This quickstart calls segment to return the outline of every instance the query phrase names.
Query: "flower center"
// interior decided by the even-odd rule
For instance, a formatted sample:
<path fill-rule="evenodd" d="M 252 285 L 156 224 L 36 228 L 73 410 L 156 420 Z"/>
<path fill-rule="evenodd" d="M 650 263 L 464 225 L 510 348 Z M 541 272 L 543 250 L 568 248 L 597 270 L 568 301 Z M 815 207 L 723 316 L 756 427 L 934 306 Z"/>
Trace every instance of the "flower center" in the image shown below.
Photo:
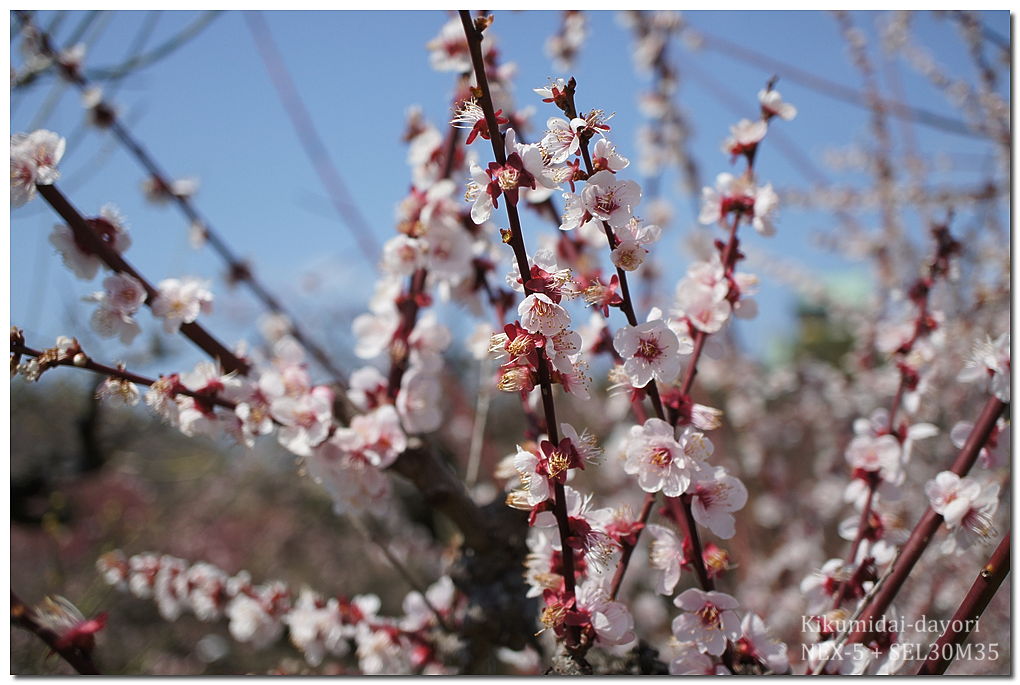
<path fill-rule="evenodd" d="M 701 620 L 704 627 L 709 630 L 715 630 L 721 628 L 721 613 L 717 607 L 710 602 L 706 602 L 704 606 L 695 613 Z"/>
<path fill-rule="evenodd" d="M 672 453 L 667 447 L 660 447 L 655 449 L 650 453 L 649 458 L 650 463 L 660 467 L 668 466 L 672 460 Z"/>
<path fill-rule="evenodd" d="M 663 355 L 657 339 L 653 338 L 641 338 L 639 342 L 635 356 L 649 361 L 653 361 Z"/>

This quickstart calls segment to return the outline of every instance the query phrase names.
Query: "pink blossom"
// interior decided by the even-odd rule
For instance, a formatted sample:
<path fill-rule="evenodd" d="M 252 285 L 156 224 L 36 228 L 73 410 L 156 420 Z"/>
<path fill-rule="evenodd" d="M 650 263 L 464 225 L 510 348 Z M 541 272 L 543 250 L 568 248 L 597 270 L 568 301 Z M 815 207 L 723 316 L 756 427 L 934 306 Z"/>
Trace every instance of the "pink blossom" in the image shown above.
<path fill-rule="evenodd" d="M 723 539 L 732 538 L 735 532 L 733 512 L 741 509 L 746 503 L 748 495 L 746 488 L 740 480 L 727 474 L 725 468 L 717 467 L 712 471 L 704 470 L 697 473 L 696 478 L 687 490 L 692 497 L 692 514 L 698 523 L 708 528 L 719 537 Z"/>
<path fill-rule="evenodd" d="M 737 653 L 752 658 L 768 668 L 773 674 L 783 674 L 789 670 L 789 664 L 786 645 L 774 639 L 769 635 L 766 625 L 760 616 L 754 613 L 747 613 L 741 623 L 742 634 L 737 645 Z"/>
<path fill-rule="evenodd" d="M 307 393 L 297 397 L 285 396 L 274 399 L 270 408 L 272 415 L 281 425 L 278 434 L 278 439 L 285 448 L 301 456 L 308 456 L 314 447 L 323 442 L 327 437 L 332 419 L 332 409 L 333 393 L 327 386 L 316 386 Z"/>
<path fill-rule="evenodd" d="M 993 341 L 989 336 L 974 343 L 972 354 L 957 379 L 964 382 L 976 382 L 985 390 L 1007 404 L 1010 400 L 1011 372 L 1010 345 L 1010 335 L 1007 331 Z"/>
<path fill-rule="evenodd" d="M 553 336 L 569 326 L 571 321 L 570 316 L 564 308 L 554 302 L 546 294 L 536 293 L 527 296 L 518 307 L 518 314 L 523 328 L 532 333 L 539 333 L 545 336 Z"/>
<path fill-rule="evenodd" d="M 684 428 L 679 442 L 675 437 L 674 428 L 665 421 L 650 417 L 643 425 L 631 427 L 625 452 L 626 458 L 624 469 L 626 473 L 638 476 L 639 487 L 646 492 L 657 492 L 661 490 L 666 496 L 677 497 L 684 493 L 689 486 L 697 461 L 711 453 L 711 443 L 699 433 L 688 426 Z"/>
<path fill-rule="evenodd" d="M 622 327 L 617 331 L 613 341 L 614 347 L 624 360 L 623 369 L 634 387 L 645 387 L 653 378 L 661 383 L 671 383 L 678 374 L 681 366 L 680 343 L 675 333 L 659 318 L 639 325 Z"/>
<path fill-rule="evenodd" d="M 205 282 L 195 278 L 175 279 L 171 278 L 161 281 L 158 286 L 159 293 L 151 305 L 153 315 L 163 319 L 164 328 L 167 333 L 176 333 L 183 324 L 195 322 L 200 313 L 211 313 L 213 297 Z"/>
<path fill-rule="evenodd" d="M 590 177 L 580 195 L 583 208 L 595 218 L 605 221 L 615 230 L 628 222 L 641 198 L 641 188 L 632 180 L 618 181 L 612 172 L 607 170 L 597 172 Z"/>
<path fill-rule="evenodd" d="M 679 537 L 670 529 L 660 525 L 650 523 L 645 526 L 647 531 L 652 537 L 649 549 L 649 559 L 652 567 L 663 573 L 656 575 L 656 591 L 664 595 L 671 595 L 680 579 L 684 557 L 683 546 Z"/>
<path fill-rule="evenodd" d="M 89 299 L 99 303 L 99 307 L 93 313 L 91 320 L 92 327 L 100 336 L 105 338 L 118 337 L 123 344 L 128 344 L 142 331 L 133 316 L 145 302 L 147 295 L 143 285 L 136 278 L 124 273 L 116 273 L 103 280 L 104 291 L 95 293 Z"/>
<path fill-rule="evenodd" d="M 56 224 L 48 239 L 61 256 L 65 265 L 79 278 L 86 280 L 93 279 L 103 263 L 90 249 L 76 240 L 74 232 L 66 225 Z M 86 221 L 94 232 L 115 252 L 122 253 L 131 245 L 131 238 L 127 233 L 123 218 L 113 204 L 106 204 L 100 210 L 100 216 Z"/>
<path fill-rule="evenodd" d="M 633 618 L 624 604 L 611 600 L 607 591 L 597 580 L 590 578 L 576 588 L 576 602 L 574 610 L 588 624 L 594 629 L 597 642 L 605 646 L 624 645 L 634 641 L 636 636 L 633 630 L 634 624 Z M 568 618 L 568 622 L 575 622 L 578 618 Z"/>
<path fill-rule="evenodd" d="M 20 207 L 29 201 L 34 197 L 37 185 L 52 185 L 59 177 L 58 164 L 65 150 L 65 140 L 54 132 L 40 129 L 28 134 L 19 133 L 11 135 L 11 207 Z"/>
<path fill-rule="evenodd" d="M 797 113 L 797 109 L 791 104 L 784 102 L 779 91 L 770 89 L 764 89 L 758 92 L 758 97 L 761 107 L 763 115 L 766 119 L 777 116 L 787 121 L 793 120 Z"/>
<path fill-rule="evenodd" d="M 740 619 L 734 611 L 739 605 L 738 601 L 729 595 L 717 591 L 705 592 L 696 588 L 690 588 L 676 597 L 673 603 L 685 612 L 675 618 L 672 625 L 672 632 L 678 641 L 695 643 L 699 651 L 718 657 L 725 651 L 727 642 L 739 640 L 741 633 Z"/>

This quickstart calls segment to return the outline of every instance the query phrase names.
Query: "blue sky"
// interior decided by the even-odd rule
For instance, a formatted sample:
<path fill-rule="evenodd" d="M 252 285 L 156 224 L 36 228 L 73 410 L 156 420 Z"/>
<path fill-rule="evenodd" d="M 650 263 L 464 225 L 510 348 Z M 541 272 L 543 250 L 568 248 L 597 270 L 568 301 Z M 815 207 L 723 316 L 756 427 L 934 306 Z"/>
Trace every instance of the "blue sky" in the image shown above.
<path fill-rule="evenodd" d="M 349 318 L 365 310 L 375 265 L 364 263 L 347 228 L 337 219 L 277 97 L 242 14 L 224 13 L 180 50 L 123 80 L 115 99 L 130 128 L 171 176 L 199 176 L 198 207 L 236 251 L 251 258 L 263 279 L 323 342 L 339 346 L 349 334 Z M 418 104 L 437 125 L 447 119 L 453 75 L 431 71 L 424 46 L 445 21 L 444 11 L 414 12 L 275 12 L 263 14 L 323 141 L 380 244 L 393 234 L 393 211 L 410 186 L 405 147 L 399 140 L 408 106 Z M 59 186 L 86 215 L 108 202 L 116 203 L 129 220 L 134 243 L 127 257 L 153 281 L 182 274 L 217 278 L 223 268 L 213 253 L 188 247 L 186 224 L 174 208 L 147 206 L 139 189 L 145 175 L 129 155 L 104 134 L 82 130 L 78 93 L 47 80 L 12 99 L 11 130 L 27 130 L 48 98 L 58 103 L 42 125 L 70 138 Z M 90 307 L 79 299 L 101 286 L 78 281 L 64 269 L 46 239 L 55 217 L 39 200 L 11 214 L 11 319 L 38 345 L 49 344 L 57 334 L 79 335 L 85 342 Z M 812 12 L 690 12 L 684 16 L 694 26 L 856 89 L 862 85 L 831 14 Z M 636 160 L 635 135 L 642 118 L 635 101 L 647 78 L 635 73 L 630 55 L 634 40 L 612 12 L 588 12 L 590 36 L 574 70 L 582 106 L 615 111 L 613 139 L 624 154 Z M 718 146 L 738 117 L 697 82 L 683 78 L 687 61 L 743 99 L 746 117 L 755 115 L 755 95 L 773 72 L 711 51 L 671 50 L 683 81 L 678 97 L 695 127 L 693 149 L 707 182 L 730 167 Z M 780 74 L 779 90 L 801 110 L 796 120 L 777 124 L 819 166 L 826 149 L 870 141 L 869 113 L 812 91 Z M 539 106 L 536 127 L 553 113 L 529 92 L 557 73 L 543 47 L 559 23 L 559 12 L 497 12 L 493 28 L 503 60 L 517 63 L 517 102 Z M 812 246 L 812 234 L 836 225 L 830 216 L 790 209 L 782 213 L 777 238 L 748 237 L 748 242 L 804 263 L 824 278 L 855 273 L 866 285 L 867 269 Z M 932 180 L 977 182 L 995 159 L 989 142 L 912 126 L 923 153 L 951 155 L 967 168 Z M 107 66 L 122 62 L 149 12 L 109 12 L 96 21 L 86 65 Z M 950 73 L 972 81 L 975 70 L 954 23 L 919 12 L 914 35 Z M 758 321 L 738 323 L 740 335 L 758 355 L 789 328 L 794 298 L 786 289 L 765 282 Z M 209 327 L 229 342 L 253 333 L 246 324 L 259 309 L 242 291 L 231 291 L 216 278 L 216 313 L 208 318 Z M 689 258 L 682 250 L 682 235 L 697 229 L 671 172 L 662 188 L 676 197 L 676 219 L 659 246 L 673 283 Z M 937 90 L 900 61 L 901 100 L 959 119 Z M 766 141 L 757 163 L 759 178 L 781 188 L 807 185 L 792 164 Z M 161 12 L 148 46 L 156 45 L 196 19 L 198 12 Z M 879 60 L 875 28 L 880 14 L 854 13 L 853 18 L 869 37 L 872 57 Z M 983 23 L 1001 35 L 1009 36 L 1008 12 L 983 13 Z M 200 358 L 185 341 L 169 341 L 186 367 Z M 75 11 L 59 25 L 58 45 L 84 13 Z M 831 172 L 844 185 L 868 183 L 866 176 Z M 526 230 L 554 230 L 534 215 L 526 215 Z M 157 325 L 146 313 L 140 319 L 146 334 L 156 335 Z M 22 64 L 16 40 L 11 47 L 12 66 Z M 101 348 L 115 358 L 121 348 L 107 341 Z M 894 121 L 891 125 L 898 150 L 902 128 Z M 917 216 L 906 211 L 903 218 L 917 230 Z M 879 69 L 886 95 L 890 69 Z M 1008 83 L 1008 69 L 997 63 L 1001 81 Z M 38 17 L 45 26 L 54 13 L 41 12 Z"/>

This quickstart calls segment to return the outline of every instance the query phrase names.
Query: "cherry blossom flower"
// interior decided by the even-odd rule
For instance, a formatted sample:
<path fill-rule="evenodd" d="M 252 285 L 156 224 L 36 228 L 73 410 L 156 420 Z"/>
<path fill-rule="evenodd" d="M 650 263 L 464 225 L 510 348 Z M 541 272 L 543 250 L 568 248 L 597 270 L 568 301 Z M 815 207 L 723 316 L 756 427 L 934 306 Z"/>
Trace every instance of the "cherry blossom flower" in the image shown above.
<path fill-rule="evenodd" d="M 297 397 L 284 396 L 273 400 L 271 404 L 271 414 L 281 425 L 278 434 L 278 440 L 286 449 L 301 456 L 308 456 L 314 447 L 323 442 L 328 435 L 332 416 L 333 393 L 327 386 L 316 386 L 307 393 Z"/>
<path fill-rule="evenodd" d="M 373 359 L 386 350 L 393 338 L 399 324 L 399 315 L 391 304 L 375 306 L 371 312 L 356 316 L 352 324 L 352 329 L 356 339 L 355 354 L 362 359 Z"/>
<path fill-rule="evenodd" d="M 576 551 L 595 573 L 602 574 L 612 566 L 611 561 L 619 551 L 618 543 L 602 529 L 602 522 L 611 518 L 611 509 L 592 509 L 593 495 L 582 495 L 569 485 L 564 487 L 570 537 L 566 539 L 566 544 Z M 534 527 L 556 530 L 558 526 L 557 519 L 551 510 L 539 511 L 532 522 Z M 560 551 L 564 542 L 556 535 L 550 542 L 553 550 Z"/>
<path fill-rule="evenodd" d="M 626 457 L 624 472 L 638 476 L 639 487 L 646 492 L 657 492 L 661 490 L 666 496 L 677 497 L 683 494 L 690 485 L 694 469 L 699 461 L 711 453 L 712 445 L 703 435 L 689 426 L 684 428 L 679 441 L 675 437 L 674 428 L 665 421 L 650 417 L 642 426 L 632 426 L 625 451 Z"/>
<path fill-rule="evenodd" d="M 764 665 L 774 674 L 783 674 L 789 670 L 789 664 L 786 645 L 779 641 L 773 639 L 768 633 L 767 627 L 761 617 L 755 613 L 747 613 L 741 623 L 742 634 L 736 645 L 736 653 L 742 657 L 750 658 Z"/>
<path fill-rule="evenodd" d="M 451 122 L 452 127 L 471 130 L 465 142 L 469 146 L 479 135 L 486 140 L 491 139 L 484 111 L 473 98 L 461 102 L 457 107 L 455 115 Z M 510 120 L 502 115 L 502 110 L 496 110 L 494 114 L 498 125 L 508 124 Z"/>
<path fill-rule="evenodd" d="M 28 134 L 19 133 L 11 135 L 11 207 L 21 207 L 34 197 L 37 185 L 52 185 L 60 176 L 57 166 L 65 151 L 65 140 L 56 133 L 41 129 Z"/>
<path fill-rule="evenodd" d="M 457 595 L 457 591 L 450 577 L 444 575 L 426 589 L 424 598 L 418 591 L 413 591 L 407 594 L 402 603 L 404 615 L 400 622 L 401 628 L 406 631 L 413 632 L 421 630 L 435 623 L 435 617 L 432 608 L 441 614 L 449 613 L 453 608 Z"/>
<path fill-rule="evenodd" d="M 87 619 L 73 603 L 61 596 L 45 597 L 40 605 L 34 608 L 33 614 L 35 619 L 40 626 L 51 631 L 57 638 L 53 646 L 58 650 L 73 648 L 89 652 L 95 647 L 95 635 L 104 628 L 107 621 L 107 613 L 103 612 L 92 619 Z"/>
<path fill-rule="evenodd" d="M 468 45 L 461 21 L 455 17 L 443 25 L 438 35 L 427 43 L 431 68 L 440 71 L 448 71 L 463 73 L 471 70 L 471 59 Z"/>
<path fill-rule="evenodd" d="M 1004 418 L 1000 416 L 994 429 L 979 453 L 979 461 L 984 468 L 995 468 L 1005 463 L 1009 456 L 1011 426 Z M 959 421 L 953 427 L 950 434 L 950 439 L 956 448 L 963 449 L 974 427 L 973 423 L 966 421 Z"/>
<path fill-rule="evenodd" d="M 685 557 L 681 540 L 672 530 L 658 524 L 648 523 L 645 528 L 652 537 L 649 549 L 649 559 L 652 567 L 663 573 L 656 575 L 656 591 L 664 595 L 672 595 L 673 591 L 681 576 L 682 566 Z"/>
<path fill-rule="evenodd" d="M 99 307 L 93 312 L 91 319 L 92 327 L 100 336 L 106 338 L 117 337 L 125 344 L 129 344 L 142 330 L 133 316 L 145 302 L 147 296 L 144 287 L 136 278 L 124 273 L 116 273 L 103 280 L 104 291 L 95 293 L 89 299 L 99 303 Z"/>
<path fill-rule="evenodd" d="M 977 382 L 985 390 L 1007 404 L 1010 400 L 1011 372 L 1010 345 L 1010 335 L 1007 331 L 993 341 L 989 336 L 983 341 L 975 341 L 971 358 L 967 360 L 965 367 L 957 378 L 964 382 Z"/>
<path fill-rule="evenodd" d="M 376 367 L 366 366 L 356 370 L 350 375 L 348 397 L 354 406 L 362 411 L 366 411 L 383 403 L 386 396 L 388 380 Z"/>
<path fill-rule="evenodd" d="M 624 645 L 634 641 L 636 636 L 633 630 L 634 624 L 633 618 L 624 604 L 611 600 L 607 591 L 595 578 L 589 578 L 576 588 L 576 602 L 572 615 L 568 615 L 567 622 L 593 626 L 597 643 L 607 646 Z"/>
<path fill-rule="evenodd" d="M 637 183 L 629 180 L 619 181 L 610 170 L 596 172 L 590 177 L 580 195 L 583 209 L 597 219 L 605 221 L 614 229 L 621 227 L 629 221 L 634 209 L 641 199 L 641 190 Z"/>
<path fill-rule="evenodd" d="M 603 137 L 596 141 L 591 153 L 592 163 L 593 167 L 596 172 L 606 170 L 614 173 L 623 169 L 629 166 L 630 161 L 618 153 L 614 145 L 608 139 Z"/>
<path fill-rule="evenodd" d="M 774 116 L 778 116 L 782 119 L 788 121 L 792 120 L 797 115 L 797 109 L 791 104 L 784 102 L 779 91 L 770 89 L 764 89 L 758 92 L 758 98 L 761 105 L 763 117 L 767 120 Z"/>
<path fill-rule="evenodd" d="M 585 429 L 579 434 L 571 424 L 567 423 L 560 423 L 560 429 L 561 435 L 565 438 L 569 440 L 573 447 L 577 452 L 582 462 L 595 464 L 599 463 L 603 454 L 603 450 L 598 445 L 597 439 Z"/>
<path fill-rule="evenodd" d="M 853 439 L 847 448 L 845 456 L 852 469 L 856 471 L 877 474 L 881 479 L 894 484 L 901 483 L 904 475 L 901 466 L 901 447 L 899 441 L 892 435 L 886 434 L 881 436 L 859 435 Z"/>
<path fill-rule="evenodd" d="M 400 391 L 397 397 L 397 410 L 407 430 L 411 433 L 427 433 L 438 429 L 442 422 L 443 416 L 441 398 L 442 390 L 438 379 L 432 374 L 419 367 L 413 367 L 402 377 Z"/>
<path fill-rule="evenodd" d="M 727 641 L 737 641 L 741 635 L 741 625 L 740 620 L 734 611 L 739 605 L 738 601 L 729 595 L 717 591 L 705 592 L 696 588 L 690 588 L 676 597 L 673 603 L 685 612 L 675 618 L 672 625 L 672 632 L 678 641 L 695 643 L 699 651 L 718 657 L 725 651 Z"/>
<path fill-rule="evenodd" d="M 390 276 L 408 276 L 425 264 L 425 243 L 416 238 L 412 238 L 406 235 L 397 235 L 387 241 L 383 248 L 383 255 L 379 267 Z"/>
<path fill-rule="evenodd" d="M 698 473 L 687 490 L 692 497 L 691 506 L 693 517 L 698 523 L 708 528 L 719 537 L 723 539 L 732 538 L 735 532 L 734 519 L 731 512 L 740 510 L 746 503 L 748 495 L 746 488 L 740 480 L 727 474 L 725 468 L 717 467 L 709 473 L 707 469 Z"/>
<path fill-rule="evenodd" d="M 108 377 L 99 387 L 96 392 L 96 397 L 103 400 L 110 401 L 127 406 L 133 406 L 138 404 L 141 396 L 137 386 L 133 383 L 122 378 Z"/>
<path fill-rule="evenodd" d="M 747 119 L 741 119 L 738 123 L 730 127 L 730 136 L 722 143 L 722 151 L 735 159 L 738 155 L 752 155 L 759 143 L 767 133 L 768 126 L 765 121 L 759 120 L 753 122 Z"/>
<path fill-rule="evenodd" d="M 778 197 L 770 184 L 759 188 L 745 176 L 736 177 L 728 173 L 722 173 L 717 176 L 715 188 L 705 187 L 702 192 L 702 205 L 698 222 L 709 225 L 721 222 L 732 212 L 750 218 L 753 226 L 760 234 L 768 236 L 774 233 L 773 218 L 778 208 Z"/>
<path fill-rule="evenodd" d="M 338 657 L 346 653 L 346 640 L 336 639 L 343 630 L 339 620 L 338 604 L 335 600 L 327 601 L 308 588 L 303 588 L 294 607 L 282 619 L 287 626 L 290 640 L 303 654 L 307 662 L 313 666 L 319 666 L 328 650 L 327 641 L 334 647 L 341 647 Z"/>
<path fill-rule="evenodd" d="M 579 129 L 584 127 L 584 120 L 578 119 L 567 121 L 558 117 L 550 117 L 546 124 L 547 130 L 540 143 L 542 147 L 550 156 L 552 164 L 561 164 L 574 155 L 579 154 L 581 142 L 581 138 L 578 134 Z"/>
<path fill-rule="evenodd" d="M 550 336 L 555 335 L 570 325 L 570 316 L 564 308 L 554 302 L 546 294 L 536 293 L 527 296 L 518 307 L 518 314 L 523 328 L 529 332 Z"/>
<path fill-rule="evenodd" d="M 336 514 L 366 511 L 381 513 L 386 509 L 390 483 L 381 470 L 371 464 L 361 452 L 353 452 L 347 448 L 346 437 L 336 434 L 313 450 L 312 454 L 305 458 L 305 464 L 312 479 L 324 487 L 331 497 Z"/>
<path fill-rule="evenodd" d="M 984 488 L 977 482 L 969 478 L 963 478 L 950 471 L 943 471 L 925 485 L 925 492 L 934 511 L 942 515 L 947 527 L 953 534 L 944 541 L 942 549 L 946 554 L 961 553 L 977 541 L 986 543 L 997 534 L 991 519 L 998 507 L 1000 487 L 998 483 L 993 483 Z"/>
<path fill-rule="evenodd" d="M 172 278 L 161 281 L 157 288 L 159 293 L 151 305 L 153 315 L 163 319 L 164 329 L 169 334 L 177 333 L 182 324 L 193 323 L 201 313 L 209 314 L 212 310 L 213 294 L 208 290 L 206 281 L 194 278 L 176 279 Z"/>
<path fill-rule="evenodd" d="M 227 605 L 226 614 L 229 621 L 229 630 L 232 637 L 239 642 L 252 644 L 255 649 L 261 649 L 277 641 L 283 632 L 283 622 L 271 613 L 262 598 L 240 593 Z"/>
<path fill-rule="evenodd" d="M 378 468 L 386 468 L 407 448 L 407 439 L 401 427 L 399 414 L 393 405 L 383 405 L 369 413 L 353 417 L 348 428 L 337 428 L 332 441 L 342 449 L 360 454 L 369 464 Z"/>
<path fill-rule="evenodd" d="M 49 241 L 61 256 L 65 265 L 80 279 L 87 280 L 94 278 L 103 262 L 85 245 L 78 242 L 73 231 L 66 225 L 56 224 L 49 237 Z M 117 253 L 123 253 L 131 244 L 131 239 L 127 232 L 123 219 L 114 205 L 106 204 L 100 210 L 100 216 L 85 221 L 98 237 Z"/>
<path fill-rule="evenodd" d="M 189 177 L 168 181 L 156 176 L 151 176 L 143 181 L 142 188 L 147 200 L 154 205 L 164 205 L 177 198 L 188 198 L 197 193 L 199 185 L 198 179 Z"/>
<path fill-rule="evenodd" d="M 724 665 L 716 663 L 712 657 L 699 651 L 696 643 L 688 642 L 686 643 L 677 643 L 680 652 L 671 660 L 669 667 L 669 675 L 727 675 L 731 673 Z"/>
<path fill-rule="evenodd" d="M 624 360 L 623 369 L 634 387 L 645 387 L 654 379 L 662 383 L 668 383 L 674 380 L 678 374 L 681 366 L 680 343 L 675 333 L 659 318 L 635 326 L 621 327 L 614 337 L 613 343 L 616 350 Z"/>

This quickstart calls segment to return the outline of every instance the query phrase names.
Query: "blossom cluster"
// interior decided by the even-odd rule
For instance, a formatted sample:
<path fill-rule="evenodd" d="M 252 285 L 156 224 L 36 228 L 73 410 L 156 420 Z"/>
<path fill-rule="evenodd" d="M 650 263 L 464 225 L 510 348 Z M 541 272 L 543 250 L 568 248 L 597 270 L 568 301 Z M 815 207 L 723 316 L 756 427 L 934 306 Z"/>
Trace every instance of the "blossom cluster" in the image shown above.
<path fill-rule="evenodd" d="M 448 576 L 444 576 L 426 591 L 426 597 L 413 590 L 403 601 L 404 615 L 399 618 L 380 617 L 381 600 L 376 596 L 326 597 L 305 586 L 297 592 L 278 580 L 255 585 L 246 570 L 232 575 L 207 562 L 191 563 L 169 555 L 142 553 L 128 557 L 118 550 L 100 557 L 96 566 L 107 583 L 140 599 L 152 599 L 164 620 L 174 621 L 187 612 L 204 622 L 226 620 L 231 638 L 261 650 L 279 641 L 285 633 L 311 666 L 319 666 L 325 658 L 338 659 L 351 655 L 363 674 L 434 674 L 447 672 L 438 653 L 437 621 L 454 617 L 459 598 Z"/>

